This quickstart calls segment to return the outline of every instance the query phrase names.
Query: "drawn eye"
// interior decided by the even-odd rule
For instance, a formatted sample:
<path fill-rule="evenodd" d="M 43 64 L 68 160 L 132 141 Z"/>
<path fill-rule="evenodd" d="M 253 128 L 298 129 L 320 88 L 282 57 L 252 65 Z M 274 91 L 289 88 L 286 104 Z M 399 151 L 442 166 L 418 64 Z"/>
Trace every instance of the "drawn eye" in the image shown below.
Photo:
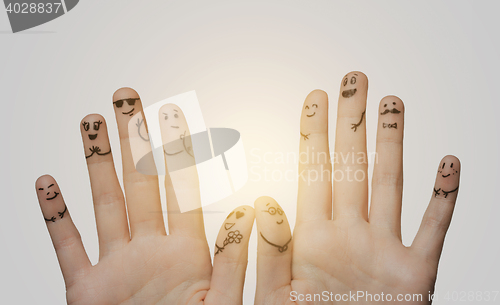
<path fill-rule="evenodd" d="M 177 118 L 178 118 L 178 114 L 174 114 L 174 117 Z"/>
<path fill-rule="evenodd" d="M 100 121 L 96 122 L 94 122 L 93 125 L 93 129 L 97 131 L 98 129 L 99 131 L 100 125 L 101 124 L 103 123 Z"/>
<path fill-rule="evenodd" d="M 396 105 L 396 102 L 393 102 L 393 105 Z"/>
<path fill-rule="evenodd" d="M 453 163 L 451 163 L 450 168 L 453 168 Z"/>
<path fill-rule="evenodd" d="M 276 208 L 272 207 L 271 206 L 268 210 L 269 214 L 271 215 L 275 215 L 276 213 Z"/>
<path fill-rule="evenodd" d="M 314 107 L 318 108 L 318 105 L 317 104 L 313 104 L 312 107 Z"/>
<path fill-rule="evenodd" d="M 39 188 L 38 190 L 43 190 L 43 188 Z"/>
<path fill-rule="evenodd" d="M 346 86 L 348 81 L 348 80 L 346 77 L 343 82 L 343 86 Z"/>
<path fill-rule="evenodd" d="M 357 83 L 356 82 L 356 78 L 353 76 L 351 79 L 350 83 L 353 84 Z"/>
<path fill-rule="evenodd" d="M 123 100 L 119 100 L 113 103 L 115 104 L 117 108 L 121 108 L 123 105 Z"/>
<path fill-rule="evenodd" d="M 309 106 L 305 106 L 305 109 L 309 109 Z"/>
<path fill-rule="evenodd" d="M 128 99 L 126 100 L 129 106 L 133 106 L 135 104 L 136 100 L 137 99 L 130 98 L 132 99 Z"/>
<path fill-rule="evenodd" d="M 89 123 L 87 122 L 83 122 L 82 124 L 85 131 L 88 131 L 89 129 Z"/>
<path fill-rule="evenodd" d="M 164 119 L 167 120 L 168 120 L 168 115 L 165 115 Z"/>
<path fill-rule="evenodd" d="M 445 166 L 445 163 L 443 163 L 442 168 L 443 170 Z"/>
<path fill-rule="evenodd" d="M 283 215 L 284 213 L 282 209 L 280 208 L 279 207 L 277 211 L 279 215 Z"/>

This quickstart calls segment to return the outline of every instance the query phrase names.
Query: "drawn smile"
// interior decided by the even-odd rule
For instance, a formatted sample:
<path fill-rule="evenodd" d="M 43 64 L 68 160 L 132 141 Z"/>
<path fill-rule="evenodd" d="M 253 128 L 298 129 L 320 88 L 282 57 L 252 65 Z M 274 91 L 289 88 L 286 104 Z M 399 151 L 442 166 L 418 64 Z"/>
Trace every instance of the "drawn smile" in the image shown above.
<path fill-rule="evenodd" d="M 95 140 L 97 136 L 97 134 L 89 134 L 88 136 L 90 140 Z"/>
<path fill-rule="evenodd" d="M 165 155 L 171 156 L 176 155 L 184 151 L 185 150 L 181 150 L 177 152 L 173 153 L 169 153 L 164 150 Z"/>
<path fill-rule="evenodd" d="M 279 222 L 275 222 L 278 224 L 282 224 L 283 223 L 283 219 Z"/>
<path fill-rule="evenodd" d="M 307 117 L 311 117 L 315 115 L 315 111 L 314 113 L 310 115 L 306 115 Z"/>
<path fill-rule="evenodd" d="M 136 109 L 134 108 L 128 112 L 122 112 L 122 114 L 132 114 L 132 112 Z"/>
<path fill-rule="evenodd" d="M 451 175 L 449 174 L 447 175 L 442 175 L 443 178 L 445 178 Z"/>
<path fill-rule="evenodd" d="M 53 193 L 56 194 L 52 197 L 48 198 L 45 199 L 47 200 L 51 200 L 55 198 L 60 194 L 56 192 Z"/>
<path fill-rule="evenodd" d="M 345 98 L 349 98 L 354 95 L 357 91 L 357 89 L 351 89 L 349 90 L 345 90 L 342 92 L 342 96 Z"/>

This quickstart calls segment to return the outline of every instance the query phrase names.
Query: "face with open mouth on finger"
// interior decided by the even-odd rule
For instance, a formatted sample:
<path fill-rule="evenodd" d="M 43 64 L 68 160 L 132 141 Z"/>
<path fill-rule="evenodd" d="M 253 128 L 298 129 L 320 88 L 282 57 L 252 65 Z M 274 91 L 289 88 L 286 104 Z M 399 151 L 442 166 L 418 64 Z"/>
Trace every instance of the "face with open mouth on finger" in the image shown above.
<path fill-rule="evenodd" d="M 83 121 L 82 124 L 83 130 L 86 132 L 89 139 L 89 140 L 93 140 L 92 141 L 96 139 L 98 135 L 97 131 L 98 131 L 102 123 L 101 119 L 96 121 Z"/>
<path fill-rule="evenodd" d="M 438 172 L 441 176 L 443 178 L 447 178 L 451 176 L 458 174 L 458 169 L 457 171 L 456 166 L 454 169 L 454 163 L 452 162 L 443 162 L 443 164 L 439 167 Z"/>
<path fill-rule="evenodd" d="M 354 73 L 350 73 L 345 76 L 342 82 L 342 90 L 341 94 L 343 98 L 349 98 L 353 96 L 357 93 L 358 90 L 356 85 L 359 75 L 358 73 L 352 72 Z"/>

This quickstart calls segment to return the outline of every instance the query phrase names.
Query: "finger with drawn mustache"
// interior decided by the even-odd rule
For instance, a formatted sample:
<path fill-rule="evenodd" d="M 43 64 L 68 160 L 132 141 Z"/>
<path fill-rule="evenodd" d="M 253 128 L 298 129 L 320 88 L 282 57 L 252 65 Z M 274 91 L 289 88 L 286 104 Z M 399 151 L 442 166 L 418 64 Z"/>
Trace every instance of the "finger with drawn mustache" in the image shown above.
<path fill-rule="evenodd" d="M 383 115 L 390 113 L 398 114 L 402 111 L 400 111 L 395 108 L 391 109 L 387 109 L 380 114 Z"/>

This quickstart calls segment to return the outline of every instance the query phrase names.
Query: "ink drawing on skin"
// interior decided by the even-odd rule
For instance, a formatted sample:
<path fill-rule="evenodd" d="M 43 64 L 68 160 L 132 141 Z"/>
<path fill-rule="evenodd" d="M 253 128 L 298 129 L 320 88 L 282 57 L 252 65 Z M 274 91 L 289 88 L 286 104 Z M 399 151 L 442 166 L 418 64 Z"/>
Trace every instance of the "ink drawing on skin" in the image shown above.
<path fill-rule="evenodd" d="M 458 170 L 455 168 L 453 168 L 454 164 L 455 163 L 451 163 L 447 166 L 446 167 L 446 162 L 443 162 L 442 166 L 438 169 L 438 172 L 441 177 L 446 179 L 447 178 L 456 175 L 454 174 L 458 174 Z M 457 191 L 459 187 L 457 185 L 457 187 L 451 190 L 447 191 L 441 188 L 435 189 L 434 187 L 434 193 L 435 197 L 436 197 L 442 193 L 440 193 L 441 191 L 446 199 L 449 194 Z"/>
<path fill-rule="evenodd" d="M 342 84 L 343 86 L 344 87 L 348 86 L 353 88 L 345 88 L 344 89 L 342 92 L 342 97 L 347 98 L 349 98 L 355 95 L 357 91 L 357 87 L 356 89 L 353 85 L 357 84 L 356 83 L 356 76 L 358 76 L 358 74 L 354 73 L 352 77 L 349 80 L 349 77 L 347 75 L 344 79 Z"/>
<path fill-rule="evenodd" d="M 136 101 L 140 99 L 138 98 L 128 98 L 124 99 L 121 99 L 114 102 L 112 103 L 114 104 L 116 108 L 122 108 L 123 106 L 123 109 L 120 109 L 122 114 L 132 116 L 134 115 L 135 108 L 134 107 Z"/>
<path fill-rule="evenodd" d="M 361 115 L 360 121 L 358 123 L 354 124 L 353 123 L 351 129 L 354 129 L 354 132 L 356 132 L 358 127 L 360 126 L 362 122 L 365 115 L 366 109 Z"/>
<path fill-rule="evenodd" d="M 145 141 L 149 141 L 149 136 L 146 130 L 144 122 L 144 119 L 138 117 L 136 125 L 137 127 L 137 131 L 140 138 Z"/>
<path fill-rule="evenodd" d="M 169 135 L 168 137 L 170 141 L 166 141 L 166 144 L 164 144 L 164 152 L 166 156 L 174 156 L 186 152 L 189 156 L 194 157 L 193 149 L 191 143 L 186 135 L 187 131 L 187 123 L 185 122 L 185 118 L 181 118 L 181 114 L 179 110 L 175 108 L 169 108 L 166 112 L 162 112 L 163 118 L 163 128 L 170 129 L 164 132 Z"/>
<path fill-rule="evenodd" d="M 306 105 L 303 111 L 308 110 L 310 111 L 305 112 L 306 117 L 309 118 L 310 118 L 316 115 L 316 110 L 318 109 L 318 105 L 314 103 L 313 103 L 310 108 L 309 105 Z M 310 134 L 303 134 L 301 131 L 300 133 L 304 140 L 308 140 L 310 138 L 308 138 Z"/>
<path fill-rule="evenodd" d="M 391 109 L 387 108 L 388 104 L 384 104 L 384 106 L 385 110 L 381 113 L 379 114 L 384 115 L 385 115 L 389 113 L 398 114 L 401 112 L 402 111 L 400 111 L 394 107 L 396 104 L 396 102 L 391 103 L 393 104 L 393 108 Z"/>
<path fill-rule="evenodd" d="M 215 245 L 217 250 L 214 256 L 220 253 L 222 253 L 226 246 L 233 243 L 239 244 L 241 241 L 243 237 L 243 236 L 239 230 L 231 231 L 227 234 L 227 236 L 223 242 L 223 246 L 221 247 L 217 245 L 217 242 Z M 233 211 L 227 216 L 226 220 L 230 219 L 234 214 L 236 219 L 241 219 L 239 218 L 244 217 L 245 213 L 242 211 Z M 233 222 L 227 222 L 224 224 L 224 228 L 226 231 L 231 229 L 237 223 Z M 245 207 L 243 210 L 246 211 Z"/>
<path fill-rule="evenodd" d="M 37 188 L 40 194 L 45 194 L 45 200 L 50 201 L 56 198 L 57 198 L 60 193 L 60 192 L 53 182 L 52 184 L 51 184 L 45 188 L 41 187 Z M 57 212 L 59 217 L 62 219 L 67 211 L 67 208 L 65 204 L 64 209 L 62 212 Z M 46 222 L 54 222 L 58 218 L 55 216 L 50 217 L 52 218 L 44 218 Z"/>
<path fill-rule="evenodd" d="M 275 221 L 277 225 L 279 225 L 283 224 L 284 220 L 284 213 L 282 209 L 278 206 L 279 207 L 270 206 L 270 202 L 265 205 L 269 208 L 266 210 L 262 210 L 262 212 L 266 213 L 270 213 L 268 214 L 277 218 Z M 282 246 L 277 244 L 270 241 L 264 236 L 262 232 L 260 232 L 260 234 L 264 241 L 270 245 L 276 247 L 280 253 L 281 253 L 285 252 L 288 248 L 288 244 L 292 241 L 292 237 L 283 245 Z"/>
<path fill-rule="evenodd" d="M 82 124 L 83 128 L 87 135 L 89 139 L 89 140 L 94 141 L 97 139 L 98 135 L 98 131 L 100 127 L 103 122 L 99 120 L 97 121 L 92 122 L 86 121 L 82 122 Z M 106 155 L 110 153 L 111 153 L 111 148 L 106 152 L 102 152 L 101 148 L 100 147 L 96 145 L 92 145 L 92 147 L 89 147 L 90 153 L 89 155 L 85 155 L 86 160 L 95 154 L 100 155 Z"/>

